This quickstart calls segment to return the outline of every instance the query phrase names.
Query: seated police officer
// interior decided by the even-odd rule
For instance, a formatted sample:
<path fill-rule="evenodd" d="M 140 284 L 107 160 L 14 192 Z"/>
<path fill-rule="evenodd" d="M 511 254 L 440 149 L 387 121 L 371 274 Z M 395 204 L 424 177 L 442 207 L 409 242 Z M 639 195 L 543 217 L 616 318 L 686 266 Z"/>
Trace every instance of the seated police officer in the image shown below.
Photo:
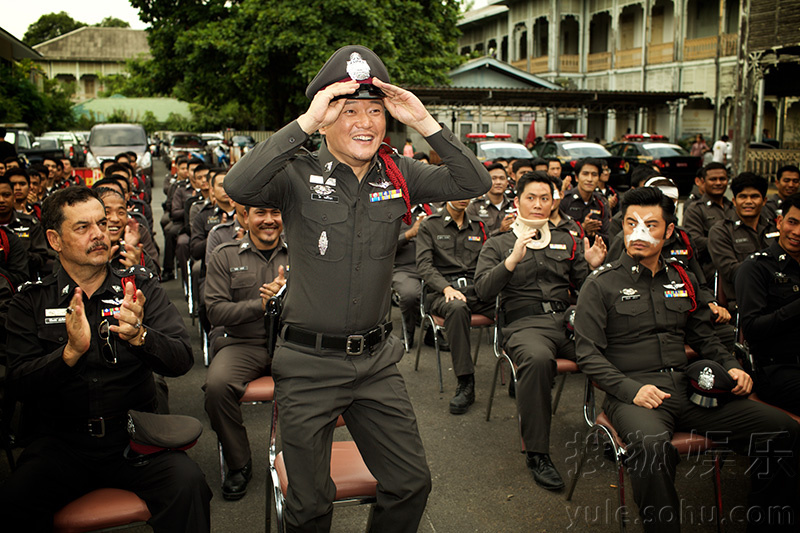
<path fill-rule="evenodd" d="M 237 500 L 245 495 L 248 482 L 252 475 L 252 465 L 247 433 L 243 423 L 239 401 L 248 382 L 269 373 L 271 357 L 267 347 L 267 333 L 265 319 L 266 303 L 285 283 L 288 254 L 281 237 L 283 228 L 279 209 L 264 207 L 248 207 L 245 216 L 249 231 L 241 241 L 233 241 L 220 245 L 212 254 L 207 269 L 205 298 L 209 321 L 214 326 L 224 326 L 225 336 L 217 339 L 214 348 L 216 354 L 209 367 L 205 386 L 205 408 L 223 448 L 228 469 L 222 489 L 223 497 L 228 500 Z"/>
<path fill-rule="evenodd" d="M 417 239 L 417 267 L 428 292 L 428 308 L 431 313 L 443 317 L 446 337 L 450 346 L 454 372 L 458 380 L 457 392 L 449 404 L 450 414 L 465 414 L 474 400 L 474 367 L 470 352 L 470 323 L 472 314 L 482 314 L 493 318 L 494 301 L 484 302 L 478 299 L 474 286 L 474 275 L 479 253 L 487 237 L 482 221 L 472 219 L 465 211 L 469 204 L 469 200 L 447 201 L 445 209 L 429 216 L 422 222 Z"/>
<path fill-rule="evenodd" d="M 509 182 L 503 165 L 499 163 L 494 163 L 487 168 L 492 180 L 492 186 L 485 196 L 472 201 L 466 211 L 470 218 L 474 220 L 479 220 L 483 223 L 487 233 L 491 236 L 508 231 L 514 220 L 512 201 L 504 194 Z"/>
<path fill-rule="evenodd" d="M 635 498 L 645 531 L 679 531 L 681 512 L 674 482 L 679 455 L 670 442 L 674 431 L 696 431 L 730 444 L 733 449 L 743 450 L 754 459 L 748 517 L 754 519 L 753 527 L 771 531 L 779 530 L 770 506 L 788 510 L 792 517 L 782 523 L 788 532 L 796 529 L 796 468 L 800 427 L 787 415 L 775 409 L 746 399 L 753 385 L 750 377 L 710 330 L 711 310 L 697 298 L 697 281 L 675 258 L 662 259 L 661 248 L 673 231 L 673 202 L 656 188 L 644 187 L 627 192 L 622 201 L 626 253 L 619 259 L 598 268 L 588 278 L 579 294 L 575 323 L 577 361 L 582 371 L 606 392 L 604 411 L 627 446 L 627 464 Z M 732 380 L 730 397 L 718 400 L 717 407 L 704 407 L 690 399 L 684 341 L 702 356 L 721 365 L 722 376 L 709 375 L 699 387 L 712 390 L 718 381 Z"/>
<path fill-rule="evenodd" d="M 778 169 L 776 176 L 775 185 L 777 192 L 766 198 L 764 206 L 764 210 L 769 218 L 774 221 L 778 215 L 782 215 L 781 204 L 784 200 L 798 192 L 800 185 L 800 169 L 795 165 L 786 165 Z"/>
<path fill-rule="evenodd" d="M 513 204 L 520 210 L 512 231 L 490 238 L 481 251 L 476 270 L 475 290 L 482 300 L 491 301 L 500 293 L 502 335 L 505 349 L 517 366 L 517 384 L 516 391 L 522 436 L 528 466 L 538 485 L 554 491 L 565 485 L 549 456 L 549 439 L 551 415 L 551 389 L 556 373 L 555 357 L 575 359 L 574 343 L 566 334 L 565 315 L 570 303 L 570 287 L 580 288 L 591 268 L 599 266 L 604 260 L 606 250 L 602 239 L 596 239 L 594 246 L 587 250 L 585 261 L 583 251 L 589 240 L 581 242 L 564 226 L 558 227 L 549 221 L 555 188 L 548 175 L 541 171 L 524 174 L 517 182 L 517 194 Z"/>
<path fill-rule="evenodd" d="M 683 224 L 696 245 L 697 258 L 703 268 L 706 279 L 710 282 L 714 279 L 715 268 L 709 250 L 709 231 L 714 224 L 725 219 L 735 219 L 736 212 L 732 203 L 725 195 L 728 185 L 728 171 L 723 163 L 711 162 L 702 169 L 701 177 L 697 179 L 702 186 L 703 194 L 698 200 L 685 206 Z"/>
<path fill-rule="evenodd" d="M 104 208 L 94 191 L 82 186 L 72 186 L 52 194 L 43 204 L 43 222 L 49 243 L 59 255 L 60 269 L 40 282 L 28 285 L 12 301 L 8 319 L 10 383 L 21 402 L 34 439 L 21 455 L 16 470 L 0 491 L 0 514 L 9 531 L 50 531 L 54 513 L 69 502 L 100 487 L 117 487 L 133 491 L 145 501 L 152 516 L 150 523 L 156 532 L 210 531 L 209 501 L 212 496 L 200 468 L 181 450 L 151 455 L 146 462 L 131 462 L 122 455 L 130 439 L 126 428 L 128 410 L 153 411 L 156 398 L 152 371 L 175 377 L 186 373 L 193 364 L 189 335 L 177 311 L 150 271 L 137 267 L 118 272 L 108 265 L 110 245 Z"/>
<path fill-rule="evenodd" d="M 596 189 L 603 164 L 602 160 L 591 158 L 586 158 L 579 160 L 575 167 L 576 177 L 576 187 L 566 193 L 561 201 L 560 208 L 561 212 L 568 215 L 581 224 L 585 233 L 592 243 L 598 235 L 607 243 L 609 242 L 609 225 L 611 217 L 611 209 L 607 199 Z"/>
<path fill-rule="evenodd" d="M 767 179 L 752 173 L 745 172 L 732 179 L 731 186 L 736 216 L 718 221 L 710 228 L 708 236 L 708 249 L 719 276 L 724 293 L 728 300 L 728 308 L 733 312 L 736 300 L 734 282 L 739 266 L 748 256 L 769 246 L 779 236 L 774 222 L 764 212 L 763 207 L 768 187 Z"/>
<path fill-rule="evenodd" d="M 30 277 L 27 279 L 35 280 L 51 272 L 53 263 L 53 253 L 47 246 L 43 229 L 39 221 L 35 216 L 16 212 L 12 185 L 9 174 L 13 175 L 21 171 L 13 169 L 0 178 L 0 225 L 16 235 L 24 248 L 28 258 Z"/>
<path fill-rule="evenodd" d="M 767 249 L 752 255 L 742 263 L 736 276 L 736 285 L 742 329 L 751 351 L 756 366 L 755 387 L 759 396 L 767 402 L 800 415 L 800 352 L 796 329 L 800 315 L 800 194 L 795 194 L 782 201 L 782 214 L 777 218 L 780 235 L 777 242 L 772 242 Z"/>
<path fill-rule="evenodd" d="M 409 347 L 413 346 L 416 326 L 419 319 L 419 305 L 421 280 L 416 267 L 416 240 L 422 220 L 434 211 L 429 204 L 418 204 L 411 209 L 412 217 L 412 224 L 401 223 L 400 232 L 398 238 L 392 275 L 392 289 L 397 292 L 399 299 L 399 306 L 406 329 L 405 333 L 409 341 Z"/>

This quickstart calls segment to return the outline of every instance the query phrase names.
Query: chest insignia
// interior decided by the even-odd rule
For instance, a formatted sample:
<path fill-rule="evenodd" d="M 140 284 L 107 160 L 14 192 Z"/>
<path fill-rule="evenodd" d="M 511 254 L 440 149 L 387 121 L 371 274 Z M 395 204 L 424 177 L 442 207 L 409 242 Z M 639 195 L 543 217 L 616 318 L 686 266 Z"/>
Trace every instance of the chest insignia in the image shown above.
<path fill-rule="evenodd" d="M 117 292 L 122 292 L 122 287 L 118 285 L 112 285 L 112 288 Z"/>
<path fill-rule="evenodd" d="M 765 234 L 765 238 L 775 238 L 779 237 L 780 233 L 777 231 L 773 232 L 770 232 Z"/>
<path fill-rule="evenodd" d="M 688 256 L 688 249 L 672 249 L 674 250 L 670 250 L 670 255 L 673 256 Z"/>
<path fill-rule="evenodd" d="M 671 298 L 688 297 L 688 291 L 684 290 L 669 290 L 664 292 L 664 294 L 666 298 Z"/>
<path fill-rule="evenodd" d="M 550 249 L 561 250 L 565 250 L 567 249 L 566 244 L 560 243 L 551 243 L 549 246 Z"/>
<path fill-rule="evenodd" d="M 382 179 L 380 181 L 374 182 L 369 182 L 367 183 L 373 187 L 384 189 L 388 189 L 392 184 L 392 183 L 386 180 Z"/>
<path fill-rule="evenodd" d="M 596 209 L 590 209 L 589 213 L 593 215 L 601 216 L 601 211 Z"/>
<path fill-rule="evenodd" d="M 475 242 L 481 242 L 482 240 L 483 239 L 479 236 L 468 236 L 467 239 L 468 241 Z"/>
<path fill-rule="evenodd" d="M 620 290 L 620 293 L 625 296 L 630 296 L 634 295 L 638 293 L 638 290 L 633 288 L 625 288 Z"/>
<path fill-rule="evenodd" d="M 664 288 L 671 290 L 675 290 L 682 289 L 685 285 L 682 283 L 670 282 L 672 283 L 666 284 L 665 283 Z"/>
<path fill-rule="evenodd" d="M 402 198 L 402 191 L 399 189 L 393 189 L 391 190 L 387 190 L 370 193 L 370 202 L 377 202 L 399 198 Z"/>
<path fill-rule="evenodd" d="M 322 231 L 318 241 L 318 247 L 320 255 L 324 256 L 326 254 L 328 247 L 328 240 L 326 231 Z"/>
<path fill-rule="evenodd" d="M 230 269 L 230 272 L 235 272 L 246 271 L 248 270 L 248 266 L 244 265 L 240 266 L 232 267 Z"/>
<path fill-rule="evenodd" d="M 334 188 L 326 185 L 318 184 L 311 187 L 312 192 L 321 196 L 328 196 L 335 192 Z"/>
<path fill-rule="evenodd" d="M 312 184 L 324 185 L 324 180 L 322 176 L 316 175 L 310 175 L 309 178 L 309 182 Z"/>
<path fill-rule="evenodd" d="M 120 311 L 120 309 L 117 305 L 117 307 L 113 307 L 107 308 L 102 309 L 101 312 L 102 317 L 108 317 L 112 316 Z"/>
<path fill-rule="evenodd" d="M 478 212 L 478 216 L 484 218 L 488 217 L 489 215 L 488 211 L 482 206 L 481 207 Z"/>

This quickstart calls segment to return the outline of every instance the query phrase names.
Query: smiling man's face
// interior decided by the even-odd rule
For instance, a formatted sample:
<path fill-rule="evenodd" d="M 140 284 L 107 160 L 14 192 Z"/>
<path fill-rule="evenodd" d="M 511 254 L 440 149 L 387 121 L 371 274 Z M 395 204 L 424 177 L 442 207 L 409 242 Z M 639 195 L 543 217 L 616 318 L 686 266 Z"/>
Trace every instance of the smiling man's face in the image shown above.
<path fill-rule="evenodd" d="M 330 152 L 338 160 L 350 166 L 360 166 L 372 159 L 377 152 L 386 133 L 386 122 L 383 101 L 375 99 L 349 99 L 345 103 L 340 115 L 335 122 L 320 130 L 326 137 L 326 143 Z"/>

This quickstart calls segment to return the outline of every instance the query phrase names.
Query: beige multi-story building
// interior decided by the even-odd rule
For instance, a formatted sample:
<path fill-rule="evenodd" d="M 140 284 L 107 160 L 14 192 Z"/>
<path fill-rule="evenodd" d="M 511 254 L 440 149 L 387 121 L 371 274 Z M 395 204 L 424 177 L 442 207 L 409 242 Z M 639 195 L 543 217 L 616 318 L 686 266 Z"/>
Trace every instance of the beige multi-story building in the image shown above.
<path fill-rule="evenodd" d="M 498 0 L 482 8 L 465 13 L 458 24 L 463 34 L 458 41 L 461 54 L 473 56 L 488 54 L 515 67 L 568 88 L 611 91 L 668 91 L 697 94 L 669 105 L 625 113 L 584 113 L 576 101 L 574 109 L 560 110 L 554 127 L 563 131 L 564 124 L 587 133 L 589 137 L 612 140 L 627 132 L 657 132 L 676 138 L 698 133 L 713 139 L 734 129 L 737 55 L 739 47 L 740 0 Z M 764 115 L 764 127 L 774 131 L 775 113 Z"/>
<path fill-rule="evenodd" d="M 36 61 L 42 68 L 49 79 L 56 79 L 63 83 L 75 83 L 74 101 L 78 102 L 95 97 L 101 89 L 100 76 L 125 73 L 126 60 L 150 56 L 146 31 L 126 28 L 110 28 L 86 26 L 34 46 L 34 50 L 44 56 Z"/>

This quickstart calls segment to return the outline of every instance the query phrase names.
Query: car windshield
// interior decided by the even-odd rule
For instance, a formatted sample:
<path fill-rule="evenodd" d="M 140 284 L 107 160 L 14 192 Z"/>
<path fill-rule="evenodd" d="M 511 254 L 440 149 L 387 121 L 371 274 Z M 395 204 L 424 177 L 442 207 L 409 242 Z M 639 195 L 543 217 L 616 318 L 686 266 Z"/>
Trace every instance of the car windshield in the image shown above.
<path fill-rule="evenodd" d="M 576 157 L 580 158 L 587 157 L 604 157 L 612 155 L 603 147 L 594 143 L 584 142 L 572 142 L 570 143 L 563 143 L 562 148 L 566 150 L 571 157 Z"/>
<path fill-rule="evenodd" d="M 127 128 L 104 128 L 95 130 L 90 134 L 90 144 L 94 146 L 123 146 L 146 145 L 146 138 L 143 129 Z"/>
<path fill-rule="evenodd" d="M 501 157 L 508 159 L 513 158 L 530 158 L 531 154 L 525 147 L 519 144 L 507 142 L 483 142 L 478 144 L 478 157 L 484 157 L 488 160 L 492 160 Z"/>
<path fill-rule="evenodd" d="M 202 147 L 203 143 L 199 137 L 195 136 L 178 135 L 173 137 L 171 143 L 172 146 L 179 146 L 184 147 L 197 148 Z"/>
<path fill-rule="evenodd" d="M 642 145 L 648 153 L 654 157 L 659 158 L 681 156 L 688 156 L 691 154 L 678 145 L 659 143 L 648 143 Z"/>
<path fill-rule="evenodd" d="M 58 149 L 59 147 L 58 143 L 58 139 L 50 137 L 44 137 L 36 139 L 40 148 L 45 149 Z"/>

